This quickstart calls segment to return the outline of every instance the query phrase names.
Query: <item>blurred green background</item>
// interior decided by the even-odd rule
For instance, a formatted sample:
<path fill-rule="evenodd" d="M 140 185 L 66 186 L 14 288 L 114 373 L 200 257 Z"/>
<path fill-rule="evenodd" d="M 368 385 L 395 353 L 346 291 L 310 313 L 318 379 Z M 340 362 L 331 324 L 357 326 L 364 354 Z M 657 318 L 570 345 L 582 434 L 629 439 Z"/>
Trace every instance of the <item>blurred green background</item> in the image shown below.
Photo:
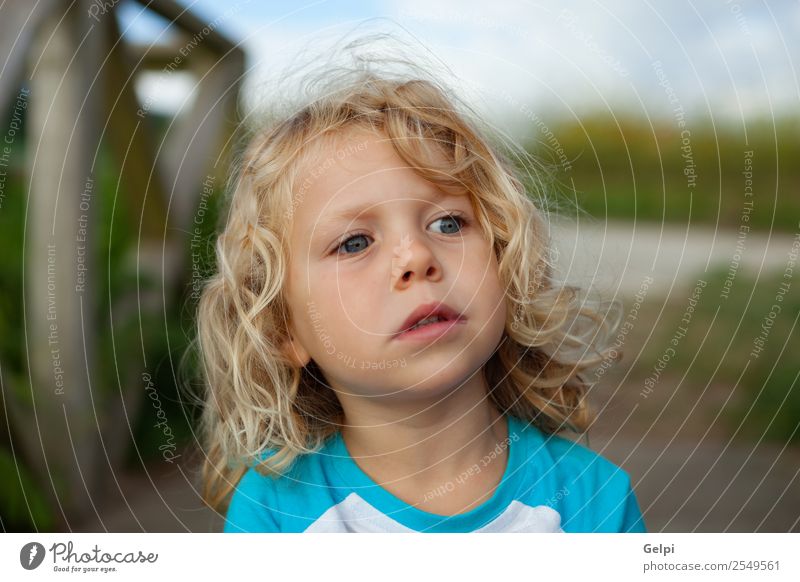
<path fill-rule="evenodd" d="M 191 280 L 187 278 L 178 296 L 169 302 L 182 308 L 153 313 L 144 310 L 132 313 L 126 320 L 110 320 L 110 302 L 133 289 L 160 289 L 158 281 L 148 279 L 122 258 L 137 246 L 137 235 L 126 215 L 122 201 L 128 193 L 125 184 L 119 184 L 120 169 L 104 142 L 97 159 L 95 197 L 98 213 L 91 235 L 94 264 L 101 274 L 91 277 L 92 283 L 102 285 L 94 310 L 98 327 L 92 332 L 97 341 L 99 371 L 93 388 L 107 395 L 117 390 L 119 362 L 143 346 L 153 370 L 153 383 L 157 388 L 161 405 L 180 448 L 192 442 L 199 407 L 186 398 L 186 389 L 179 391 L 178 383 L 197 383 L 178 374 L 179 359 L 186 353 L 188 370 L 197 369 L 196 353 L 187 350 L 194 335 L 196 297 L 192 296 Z M 23 276 L 26 217 L 30 210 L 26 192 L 25 139 L 24 135 L 14 140 L 9 158 L 15 163 L 9 168 L 0 210 L 0 244 L 4 250 L 0 255 L 0 279 L 4 283 L 0 297 L 0 361 L 2 365 L 5 398 L 13 397 L 30 404 L 31 393 L 26 361 L 25 330 L 23 318 Z M 12 445 L 13 428 L 7 423 L 8 411 L 4 409 L 0 419 L 4 426 L 0 438 L 0 513 L 5 531 L 52 531 L 58 524 L 59 512 L 45 494 L 51 484 L 40 481 L 25 465 L 23 452 Z M 164 441 L 164 433 L 153 424 L 153 409 L 143 406 L 133 424 L 134 441 L 130 443 L 126 456 L 128 466 L 133 469 L 162 458 L 159 447 Z M 213 246 L 221 193 L 216 189 L 207 199 L 208 207 L 201 228 L 201 242 L 198 246 L 200 277 L 210 275 L 214 268 Z M 159 137 L 164 136 L 170 118 L 153 116 L 151 120 Z M 186 254 L 193 252 L 187 235 Z"/>

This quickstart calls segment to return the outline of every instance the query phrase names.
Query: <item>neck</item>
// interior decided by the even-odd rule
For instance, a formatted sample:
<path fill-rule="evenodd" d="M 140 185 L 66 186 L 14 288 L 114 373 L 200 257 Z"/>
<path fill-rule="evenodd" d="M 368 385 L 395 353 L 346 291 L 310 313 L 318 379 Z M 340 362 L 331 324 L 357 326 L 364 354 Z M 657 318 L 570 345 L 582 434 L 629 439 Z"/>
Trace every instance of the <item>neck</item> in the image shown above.
<path fill-rule="evenodd" d="M 474 465 L 482 466 L 481 460 L 508 437 L 506 419 L 495 407 L 487 395 L 487 387 L 482 374 L 476 375 L 443 398 L 439 397 L 436 401 L 418 400 L 410 403 L 382 405 L 374 399 L 342 400 L 345 417 L 342 436 L 351 455 L 361 468 L 378 483 L 398 483 L 395 489 L 416 492 L 428 491 L 436 484 L 446 483 Z M 485 466 L 480 481 L 499 480 L 506 465 L 506 453 L 492 456 L 493 466 L 487 470 Z"/>

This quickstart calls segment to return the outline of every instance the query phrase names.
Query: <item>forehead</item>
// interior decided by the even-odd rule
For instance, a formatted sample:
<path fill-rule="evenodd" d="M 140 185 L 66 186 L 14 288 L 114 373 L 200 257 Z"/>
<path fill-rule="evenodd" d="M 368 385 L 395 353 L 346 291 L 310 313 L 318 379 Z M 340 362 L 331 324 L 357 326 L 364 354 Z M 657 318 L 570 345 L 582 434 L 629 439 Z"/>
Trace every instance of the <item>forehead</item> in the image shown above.
<path fill-rule="evenodd" d="M 295 215 L 296 232 L 310 234 L 311 229 L 321 234 L 345 224 L 360 216 L 385 205 L 410 200 L 435 206 L 448 198 L 462 198 L 467 201 L 467 193 L 446 192 L 417 174 L 396 152 L 388 138 L 380 134 L 363 131 L 352 131 L 323 141 L 311 152 L 299 171 L 295 196 L 297 200 Z"/>

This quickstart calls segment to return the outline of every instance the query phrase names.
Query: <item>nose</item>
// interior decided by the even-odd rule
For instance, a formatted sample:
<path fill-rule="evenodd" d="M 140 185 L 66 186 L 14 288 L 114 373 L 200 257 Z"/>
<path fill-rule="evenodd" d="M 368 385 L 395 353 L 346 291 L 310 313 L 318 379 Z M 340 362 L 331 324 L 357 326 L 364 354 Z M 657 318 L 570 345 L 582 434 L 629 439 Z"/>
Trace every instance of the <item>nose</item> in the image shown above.
<path fill-rule="evenodd" d="M 441 280 L 443 275 L 441 265 L 428 245 L 412 236 L 406 236 L 401 238 L 400 244 L 393 249 L 392 268 L 390 290 L 402 290 L 425 279 L 434 282 Z"/>

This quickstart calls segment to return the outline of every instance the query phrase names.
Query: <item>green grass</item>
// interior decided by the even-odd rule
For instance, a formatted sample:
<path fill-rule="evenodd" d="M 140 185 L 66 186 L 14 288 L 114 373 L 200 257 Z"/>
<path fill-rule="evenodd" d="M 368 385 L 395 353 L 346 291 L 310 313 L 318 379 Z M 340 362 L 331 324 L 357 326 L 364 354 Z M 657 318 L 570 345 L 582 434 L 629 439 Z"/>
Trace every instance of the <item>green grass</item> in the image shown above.
<path fill-rule="evenodd" d="M 800 443 L 800 384 L 798 380 L 800 344 L 798 321 L 800 314 L 800 282 L 794 281 L 782 300 L 776 300 L 779 284 L 788 281 L 782 272 L 756 278 L 740 271 L 737 275 L 727 300 L 719 297 L 729 272 L 725 269 L 698 276 L 708 282 L 696 306 L 686 336 L 682 338 L 668 366 L 672 374 L 688 371 L 685 383 L 698 393 L 707 383 L 724 388 L 731 397 L 721 416 L 722 422 L 731 436 L 753 441 L 763 438 L 780 443 L 791 442 Z M 688 294 L 677 294 L 665 308 L 651 340 L 645 347 L 641 357 L 633 364 L 635 377 L 646 377 L 668 346 L 688 304 Z M 780 305 L 781 310 L 773 320 L 762 351 L 754 357 L 754 342 L 762 333 L 762 325 L 775 304 Z M 706 412 L 709 423 L 716 415 L 718 410 L 711 410 Z"/>

